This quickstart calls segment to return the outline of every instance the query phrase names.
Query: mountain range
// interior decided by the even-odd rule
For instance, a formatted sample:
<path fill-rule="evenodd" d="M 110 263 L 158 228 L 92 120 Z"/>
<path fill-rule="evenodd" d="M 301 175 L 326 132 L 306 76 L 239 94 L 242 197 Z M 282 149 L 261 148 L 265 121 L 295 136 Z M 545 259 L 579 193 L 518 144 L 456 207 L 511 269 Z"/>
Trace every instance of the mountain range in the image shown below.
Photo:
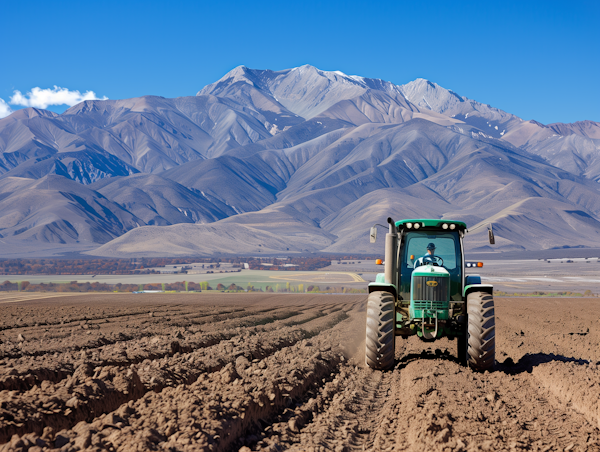
<path fill-rule="evenodd" d="M 600 123 L 586 121 L 543 125 L 472 100 L 421 78 L 403 85 L 304 66 L 281 71 L 257 70 L 239 66 L 192 96 L 170 99 L 154 96 L 120 100 L 84 101 L 60 114 L 28 107 L 0 120 L 0 248 L 5 256 L 31 255 L 44 256 L 78 251 L 101 256 L 141 256 L 304 253 L 381 253 L 381 244 L 371 245 L 367 238 L 369 226 L 392 218 L 439 218 L 464 220 L 471 229 L 492 222 L 497 239 L 494 248 L 487 244 L 484 226 L 468 234 L 464 246 L 473 251 L 539 250 L 560 247 L 600 247 Z"/>

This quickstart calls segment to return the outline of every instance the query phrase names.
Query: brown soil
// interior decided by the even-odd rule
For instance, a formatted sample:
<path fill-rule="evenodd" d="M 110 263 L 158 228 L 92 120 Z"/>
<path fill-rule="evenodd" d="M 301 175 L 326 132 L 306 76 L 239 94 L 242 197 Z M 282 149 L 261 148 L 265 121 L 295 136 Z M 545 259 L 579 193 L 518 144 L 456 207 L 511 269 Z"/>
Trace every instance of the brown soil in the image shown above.
<path fill-rule="evenodd" d="M 253 451 L 257 450 L 336 451 L 600 450 L 600 301 L 596 299 L 497 299 L 497 369 L 492 373 L 476 373 L 459 365 L 455 357 L 456 343 L 445 339 L 432 343 L 396 338 L 396 368 L 389 372 L 372 371 L 363 365 L 366 296 L 231 294 L 166 294 L 59 297 L 3 303 L 0 321 L 0 451 L 83 450 Z"/>

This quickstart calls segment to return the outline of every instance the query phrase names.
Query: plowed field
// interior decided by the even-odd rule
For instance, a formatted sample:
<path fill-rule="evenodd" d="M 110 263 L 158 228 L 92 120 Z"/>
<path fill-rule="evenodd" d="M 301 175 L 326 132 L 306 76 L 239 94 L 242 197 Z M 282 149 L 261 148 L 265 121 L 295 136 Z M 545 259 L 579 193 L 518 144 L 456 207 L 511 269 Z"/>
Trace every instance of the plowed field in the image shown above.
<path fill-rule="evenodd" d="M 83 450 L 251 451 L 293 451 L 600 450 L 600 301 L 596 299 L 496 299 L 497 330 L 497 371 L 478 374 L 456 363 L 456 343 L 445 339 L 431 344 L 397 337 L 395 370 L 380 373 L 364 367 L 365 296 L 346 296 L 239 294 L 203 294 L 87 295 L 28 300 L 14 299 L 0 305 L 0 451 Z"/>

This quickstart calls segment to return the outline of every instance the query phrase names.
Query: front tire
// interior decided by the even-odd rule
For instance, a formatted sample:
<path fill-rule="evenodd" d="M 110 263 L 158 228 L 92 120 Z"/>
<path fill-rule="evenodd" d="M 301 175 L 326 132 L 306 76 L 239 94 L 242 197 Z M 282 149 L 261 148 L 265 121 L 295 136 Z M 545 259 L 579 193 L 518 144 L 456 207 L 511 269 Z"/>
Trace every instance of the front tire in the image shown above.
<path fill-rule="evenodd" d="M 369 294 L 367 305 L 366 336 L 366 343 L 365 360 L 367 365 L 371 368 L 377 370 L 388 370 L 393 368 L 395 351 L 395 298 L 390 292 L 376 291 Z"/>
<path fill-rule="evenodd" d="M 495 315 L 493 295 L 483 292 L 472 292 L 467 295 L 467 343 L 466 358 L 468 366 L 478 371 L 489 371 L 493 370 L 495 362 Z"/>

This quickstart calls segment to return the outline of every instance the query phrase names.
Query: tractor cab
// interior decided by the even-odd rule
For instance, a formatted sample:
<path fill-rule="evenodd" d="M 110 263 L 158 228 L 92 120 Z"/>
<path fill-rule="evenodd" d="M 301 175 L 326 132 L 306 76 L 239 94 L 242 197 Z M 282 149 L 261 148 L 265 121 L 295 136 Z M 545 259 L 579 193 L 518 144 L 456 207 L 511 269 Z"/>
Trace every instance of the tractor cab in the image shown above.
<path fill-rule="evenodd" d="M 462 300 L 463 262 L 463 256 L 460 232 L 467 227 L 461 222 L 462 229 L 444 230 L 437 230 L 425 227 L 415 230 L 402 227 L 402 222 L 398 222 L 399 229 L 404 231 L 403 240 L 400 241 L 400 249 L 399 270 L 400 288 L 399 299 L 409 302 L 412 273 L 418 268 L 420 274 L 426 269 L 420 267 L 430 266 L 439 267 L 445 270 L 449 279 L 450 294 L 449 299 Z M 432 243 L 435 245 L 432 264 L 425 260 L 418 267 L 419 259 L 427 256 L 427 246 Z"/>

